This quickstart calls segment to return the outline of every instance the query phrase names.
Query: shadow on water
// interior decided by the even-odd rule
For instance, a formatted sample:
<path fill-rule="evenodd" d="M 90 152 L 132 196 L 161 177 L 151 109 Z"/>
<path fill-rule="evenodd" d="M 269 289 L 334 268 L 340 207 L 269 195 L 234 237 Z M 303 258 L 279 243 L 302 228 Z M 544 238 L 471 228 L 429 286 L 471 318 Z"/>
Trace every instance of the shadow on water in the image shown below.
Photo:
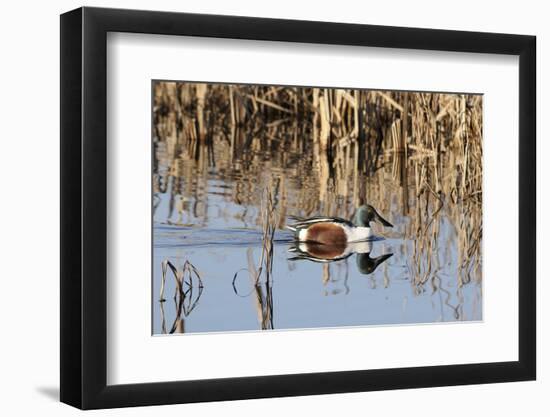
<path fill-rule="evenodd" d="M 482 233 L 482 97 L 474 95 L 394 92 L 389 91 L 158 82 L 154 84 L 153 133 L 153 294 L 176 294 L 175 300 L 156 303 L 153 309 L 153 333 L 158 334 L 345 326 L 482 320 L 482 290 L 481 261 Z M 382 239 L 345 246 L 296 243 L 292 234 L 284 230 L 289 216 L 308 218 L 321 215 L 352 219 L 356 208 L 367 202 L 395 226 L 392 230 L 373 227 Z"/>

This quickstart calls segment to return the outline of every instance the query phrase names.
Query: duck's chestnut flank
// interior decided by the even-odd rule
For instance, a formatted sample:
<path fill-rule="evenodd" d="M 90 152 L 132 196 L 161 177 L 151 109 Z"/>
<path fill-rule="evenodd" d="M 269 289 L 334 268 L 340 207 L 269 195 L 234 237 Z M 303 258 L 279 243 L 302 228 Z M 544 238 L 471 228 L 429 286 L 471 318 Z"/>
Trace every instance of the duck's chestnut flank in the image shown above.
<path fill-rule="evenodd" d="M 318 223 L 314 224 L 306 229 L 306 241 L 320 243 L 324 244 L 341 245 L 345 245 L 348 239 L 347 234 L 342 226 L 332 223 Z"/>

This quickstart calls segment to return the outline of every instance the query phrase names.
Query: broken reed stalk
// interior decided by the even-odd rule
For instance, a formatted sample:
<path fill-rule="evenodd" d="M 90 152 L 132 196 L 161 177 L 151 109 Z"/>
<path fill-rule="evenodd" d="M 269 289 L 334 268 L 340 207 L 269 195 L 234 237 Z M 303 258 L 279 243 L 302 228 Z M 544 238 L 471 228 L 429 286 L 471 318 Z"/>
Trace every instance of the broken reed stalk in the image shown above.
<path fill-rule="evenodd" d="M 188 316 L 194 309 L 197 305 L 202 295 L 203 287 L 202 279 L 196 267 L 190 262 L 187 259 L 180 271 L 168 260 L 161 261 L 162 277 L 159 302 L 161 317 L 161 333 L 166 334 L 167 332 L 164 308 L 164 304 L 165 300 L 164 296 L 166 276 L 169 268 L 175 280 L 175 288 L 174 299 L 176 316 L 172 325 L 168 333 L 185 333 L 185 325 L 184 318 Z M 198 292 L 194 292 L 194 288 L 198 288 Z"/>
<path fill-rule="evenodd" d="M 265 267 L 266 279 L 269 280 L 272 271 L 273 259 L 273 244 L 274 234 L 277 227 L 276 215 L 275 198 L 271 187 L 268 187 L 265 192 L 265 205 L 263 209 L 263 222 L 262 245 L 262 253 L 260 263 L 260 268 L 262 265 Z"/>
<path fill-rule="evenodd" d="M 264 290 L 259 280 L 261 272 L 256 277 L 255 284 L 256 304 L 262 330 L 273 328 L 273 307 L 272 284 L 273 254 L 273 244 L 274 234 L 277 227 L 276 204 L 275 196 L 270 186 L 265 191 L 263 215 L 262 252 L 258 271 L 264 271 L 265 275 Z"/>
<path fill-rule="evenodd" d="M 252 248 L 247 249 L 247 254 L 248 268 L 241 269 L 234 274 L 232 284 L 235 294 L 244 297 L 254 294 L 253 298 L 257 313 L 259 323 L 262 330 L 273 329 L 273 304 L 272 281 L 273 255 L 273 243 L 275 231 L 277 228 L 277 202 L 275 194 L 280 186 L 277 182 L 274 192 L 270 185 L 264 191 L 262 201 L 262 246 L 260 258 L 256 267 L 254 260 Z M 253 288 L 247 295 L 240 295 L 236 286 L 236 279 L 241 271 L 247 271 L 252 283 Z"/>
<path fill-rule="evenodd" d="M 175 280 L 175 288 L 174 299 L 178 298 L 183 301 L 185 299 L 189 299 L 187 306 L 183 306 L 186 311 L 186 315 L 193 309 L 202 293 L 203 287 L 202 279 L 199 272 L 193 264 L 187 260 L 185 262 L 180 271 L 168 260 L 163 260 L 161 263 L 161 267 L 162 275 L 159 301 L 164 303 L 165 299 L 164 296 L 167 270 L 170 269 Z M 198 295 L 193 299 L 193 289 L 198 287 Z"/>

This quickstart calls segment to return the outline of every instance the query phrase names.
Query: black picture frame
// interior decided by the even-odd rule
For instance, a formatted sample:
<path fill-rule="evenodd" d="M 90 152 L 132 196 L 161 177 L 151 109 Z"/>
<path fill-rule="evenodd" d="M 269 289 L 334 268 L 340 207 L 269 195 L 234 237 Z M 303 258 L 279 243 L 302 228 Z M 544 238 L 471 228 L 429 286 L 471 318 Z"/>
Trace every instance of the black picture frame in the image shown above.
<path fill-rule="evenodd" d="M 79 408 L 86 409 L 290 396 L 532 380 L 536 378 L 536 115 L 536 38 L 532 36 L 288 20 L 83 7 L 61 15 L 61 310 L 61 401 Z M 519 295 L 519 361 L 300 374 L 119 385 L 108 386 L 106 382 L 107 370 L 107 182 L 106 41 L 108 32 L 120 32 L 328 44 L 514 55 L 519 56 Z"/>

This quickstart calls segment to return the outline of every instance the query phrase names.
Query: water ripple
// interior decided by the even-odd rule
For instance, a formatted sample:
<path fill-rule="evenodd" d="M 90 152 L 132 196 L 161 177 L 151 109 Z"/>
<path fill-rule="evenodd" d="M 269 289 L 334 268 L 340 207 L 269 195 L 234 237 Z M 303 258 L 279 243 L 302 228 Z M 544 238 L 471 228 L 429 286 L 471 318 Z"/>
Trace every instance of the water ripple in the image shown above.
<path fill-rule="evenodd" d="M 262 234 L 261 230 L 253 229 L 222 229 L 202 228 L 179 226 L 163 225 L 155 225 L 154 230 L 155 239 L 154 240 L 156 248 L 184 247 L 191 246 L 195 247 L 200 246 L 231 246 L 236 247 L 243 246 L 262 245 Z M 294 241 L 293 234 L 287 231 L 275 231 L 274 244 L 287 244 Z"/>

